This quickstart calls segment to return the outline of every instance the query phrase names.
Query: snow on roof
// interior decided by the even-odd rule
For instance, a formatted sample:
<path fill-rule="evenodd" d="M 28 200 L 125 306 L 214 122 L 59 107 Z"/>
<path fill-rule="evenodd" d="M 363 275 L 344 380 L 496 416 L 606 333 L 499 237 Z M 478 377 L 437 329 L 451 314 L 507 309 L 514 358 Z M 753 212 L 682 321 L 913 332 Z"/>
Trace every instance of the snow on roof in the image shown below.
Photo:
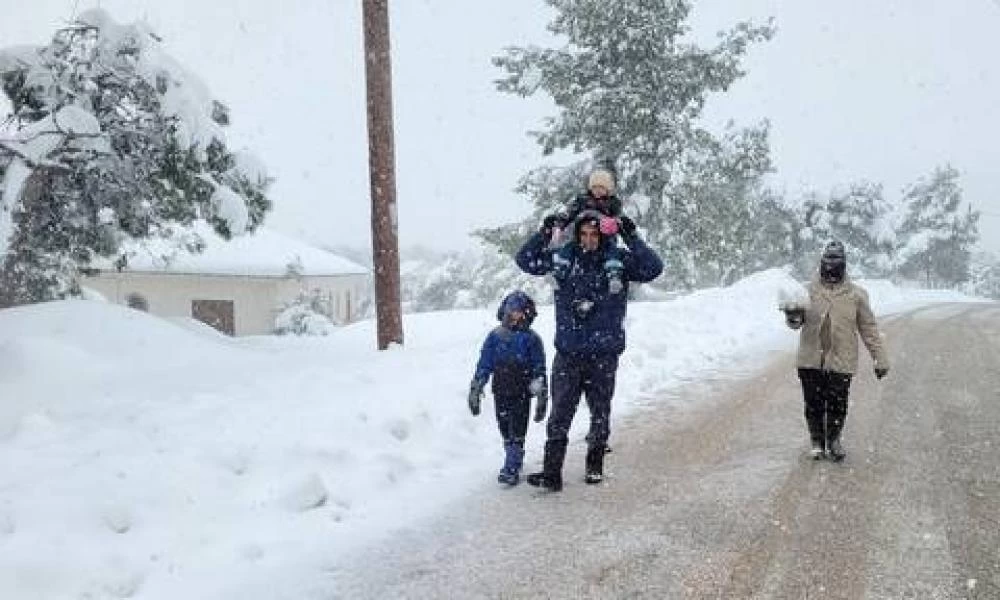
<path fill-rule="evenodd" d="M 228 242 L 216 234 L 205 224 L 195 229 L 205 243 L 205 251 L 196 254 L 151 240 L 136 243 L 128 250 L 128 271 L 278 277 L 294 274 L 304 276 L 363 275 L 369 273 L 368 269 L 345 258 L 268 229 L 260 228 L 256 232 L 234 237 Z"/>

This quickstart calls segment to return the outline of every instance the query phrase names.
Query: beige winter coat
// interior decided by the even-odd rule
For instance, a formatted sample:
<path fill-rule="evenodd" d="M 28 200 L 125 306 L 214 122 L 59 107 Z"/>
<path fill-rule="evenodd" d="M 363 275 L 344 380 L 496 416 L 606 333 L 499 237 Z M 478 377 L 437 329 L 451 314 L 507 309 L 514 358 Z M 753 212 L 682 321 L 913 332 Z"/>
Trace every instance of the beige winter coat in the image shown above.
<path fill-rule="evenodd" d="M 852 374 L 857 370 L 858 356 L 858 346 L 857 339 L 859 335 L 873 358 L 876 368 L 889 368 L 888 356 L 869 303 L 868 293 L 848 279 L 836 285 L 823 284 L 817 277 L 808 286 L 810 304 L 801 330 L 797 360 L 797 367 L 831 370 L 842 373 Z"/>

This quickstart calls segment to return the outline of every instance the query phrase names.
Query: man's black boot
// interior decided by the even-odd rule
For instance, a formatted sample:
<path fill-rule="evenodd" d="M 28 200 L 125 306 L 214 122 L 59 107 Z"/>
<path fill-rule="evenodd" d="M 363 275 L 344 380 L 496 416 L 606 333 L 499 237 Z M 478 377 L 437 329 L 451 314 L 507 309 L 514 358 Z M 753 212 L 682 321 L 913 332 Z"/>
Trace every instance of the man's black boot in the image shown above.
<path fill-rule="evenodd" d="M 846 453 L 843 448 L 839 438 L 835 438 L 829 441 L 827 451 L 832 461 L 839 462 L 843 461 L 846 456 Z"/>
<path fill-rule="evenodd" d="M 561 491 L 563 486 L 562 477 L 562 468 L 565 456 L 567 442 L 563 440 L 546 440 L 543 462 L 543 471 L 529 474 L 526 479 L 528 484 L 537 487 L 541 487 L 554 492 Z"/>
<path fill-rule="evenodd" d="M 584 481 L 588 484 L 599 484 L 603 479 L 603 468 L 604 456 L 606 451 L 604 444 L 594 445 L 589 447 L 586 455 L 585 466 L 586 473 Z"/>
<path fill-rule="evenodd" d="M 821 440 L 813 440 L 811 443 L 810 455 L 813 460 L 821 460 L 826 457 L 826 453 L 825 449 L 824 444 Z"/>
<path fill-rule="evenodd" d="M 543 471 L 534 473 L 528 474 L 526 478 L 527 483 L 532 486 L 544 488 L 554 492 L 562 491 L 562 480 L 561 475 L 549 475 Z"/>

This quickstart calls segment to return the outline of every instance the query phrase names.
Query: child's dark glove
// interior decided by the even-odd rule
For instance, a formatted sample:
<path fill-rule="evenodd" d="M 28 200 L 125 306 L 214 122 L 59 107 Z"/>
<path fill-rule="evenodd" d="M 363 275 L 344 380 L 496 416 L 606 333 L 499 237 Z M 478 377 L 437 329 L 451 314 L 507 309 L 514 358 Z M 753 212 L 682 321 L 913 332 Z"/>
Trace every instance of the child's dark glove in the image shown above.
<path fill-rule="evenodd" d="M 623 237 L 626 238 L 630 238 L 636 235 L 636 224 L 632 219 L 625 215 L 620 215 L 618 219 L 620 226 L 619 228 Z"/>
<path fill-rule="evenodd" d="M 473 416 L 477 416 L 480 414 L 481 404 L 483 393 L 484 382 L 474 379 L 471 383 L 468 398 L 468 404 L 470 411 Z"/>
<path fill-rule="evenodd" d="M 877 379 L 880 380 L 885 377 L 889 373 L 889 369 L 885 367 L 875 367 L 874 372 Z"/>
<path fill-rule="evenodd" d="M 544 420 L 547 412 L 548 396 L 548 388 L 546 383 L 544 377 L 538 377 L 531 382 L 529 389 L 530 393 L 536 397 L 536 407 L 534 415 L 534 422 L 540 422 Z"/>

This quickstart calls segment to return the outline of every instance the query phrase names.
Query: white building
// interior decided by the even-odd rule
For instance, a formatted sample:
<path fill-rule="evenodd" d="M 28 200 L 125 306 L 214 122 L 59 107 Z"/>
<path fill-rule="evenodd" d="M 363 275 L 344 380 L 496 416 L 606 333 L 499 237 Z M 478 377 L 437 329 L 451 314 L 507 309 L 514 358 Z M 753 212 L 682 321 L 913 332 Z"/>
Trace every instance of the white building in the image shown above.
<path fill-rule="evenodd" d="M 127 268 L 121 271 L 109 266 L 84 282 L 84 286 L 98 292 L 110 301 L 138 308 L 162 317 L 192 317 L 230 335 L 256 335 L 273 333 L 275 318 L 282 308 L 303 293 L 311 293 L 320 297 L 331 319 L 339 323 L 351 322 L 359 317 L 361 305 L 369 291 L 369 269 L 341 257 L 269 230 L 259 229 L 256 233 L 225 240 L 207 230 L 198 230 L 207 245 L 201 254 L 173 251 L 159 252 L 154 245 L 132 251 Z"/>

